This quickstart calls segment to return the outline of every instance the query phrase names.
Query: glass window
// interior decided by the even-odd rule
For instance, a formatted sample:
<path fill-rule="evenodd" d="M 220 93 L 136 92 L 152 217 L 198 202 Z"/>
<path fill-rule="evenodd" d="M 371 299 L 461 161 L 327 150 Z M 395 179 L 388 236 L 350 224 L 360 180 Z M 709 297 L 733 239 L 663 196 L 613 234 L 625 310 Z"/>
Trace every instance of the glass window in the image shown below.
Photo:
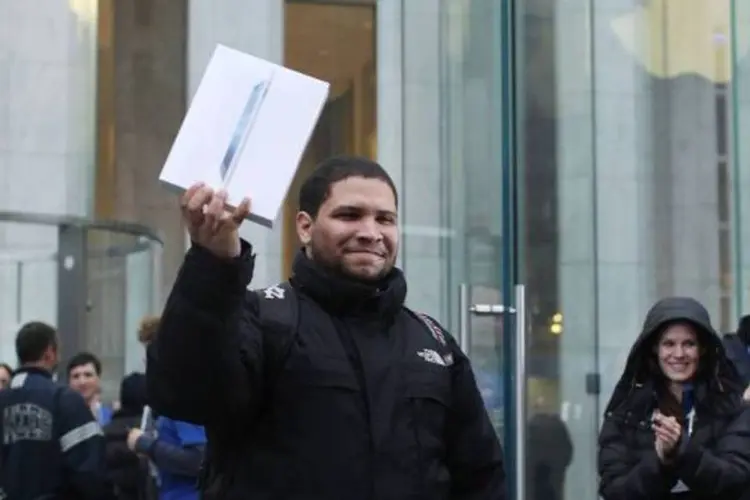
<path fill-rule="evenodd" d="M 378 57 L 379 157 L 398 179 L 404 205 L 402 262 L 410 281 L 409 304 L 434 314 L 458 335 L 469 325 L 473 338 L 467 343 L 483 393 L 504 400 L 497 387 L 509 371 L 498 363 L 504 333 L 500 322 L 488 317 L 464 321 L 462 303 L 501 304 L 504 281 L 526 283 L 529 313 L 528 396 L 528 498 L 535 498 L 535 485 L 551 480 L 553 489 L 567 498 L 597 499 L 596 444 L 601 413 L 649 307 L 659 298 L 671 295 L 693 296 L 706 305 L 718 330 L 731 330 L 747 296 L 750 265 L 741 253 L 750 232 L 737 230 L 748 205 L 735 195 L 741 188 L 750 189 L 750 152 L 735 137 L 750 123 L 750 94 L 736 83 L 750 74 L 746 55 L 750 29 L 731 29 L 729 2 L 682 2 L 678 0 L 518 2 L 513 34 L 504 31 L 500 16 L 501 2 L 448 1 L 431 3 L 390 0 L 379 2 Z M 515 168 L 519 224 L 510 235 L 502 225 L 503 169 Z M 515 85 L 515 130 L 502 129 L 505 84 Z M 509 74 L 501 65 L 511 35 L 515 36 L 515 66 Z M 518 158 L 516 165 L 503 165 L 502 147 L 510 141 Z M 549 424 L 556 429 L 557 444 L 539 441 Z M 501 261 L 503 245 L 512 245 L 516 254 L 510 263 Z M 750 19 L 739 4 L 734 19 Z"/>

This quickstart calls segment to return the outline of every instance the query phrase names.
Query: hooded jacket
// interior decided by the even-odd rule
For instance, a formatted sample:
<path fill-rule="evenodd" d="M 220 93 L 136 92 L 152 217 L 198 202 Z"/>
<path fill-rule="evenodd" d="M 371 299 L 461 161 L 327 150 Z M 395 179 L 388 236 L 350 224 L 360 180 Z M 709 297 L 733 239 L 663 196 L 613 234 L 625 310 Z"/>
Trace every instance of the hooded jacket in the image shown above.
<path fill-rule="evenodd" d="M 733 365 L 727 358 L 720 338 L 711 325 L 709 314 L 698 301 L 688 298 L 668 298 L 657 302 L 647 314 L 642 331 L 632 347 L 623 373 L 607 406 L 604 423 L 599 436 L 598 466 L 600 479 L 600 494 L 606 500 L 657 500 L 677 498 L 695 500 L 737 500 L 750 486 L 750 414 L 741 399 L 743 385 Z M 668 325 L 677 322 L 686 322 L 695 327 L 702 349 L 700 364 L 693 385 L 694 417 L 679 446 L 677 457 L 668 464 L 663 464 L 656 455 L 651 419 L 656 403 L 657 382 L 654 375 L 652 350 L 660 335 Z"/>

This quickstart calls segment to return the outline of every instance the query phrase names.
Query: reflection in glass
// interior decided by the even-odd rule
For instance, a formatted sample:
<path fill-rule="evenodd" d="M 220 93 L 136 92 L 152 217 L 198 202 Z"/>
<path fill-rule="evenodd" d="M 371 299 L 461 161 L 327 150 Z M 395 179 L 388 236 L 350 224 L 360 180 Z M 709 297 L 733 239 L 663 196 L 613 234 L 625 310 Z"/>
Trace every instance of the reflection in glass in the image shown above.
<path fill-rule="evenodd" d="M 270 80 L 264 80 L 254 85 L 246 104 L 238 121 L 225 154 L 221 162 L 220 171 L 221 178 L 225 186 L 230 182 L 236 168 L 241 153 L 254 124 L 261 106 L 270 86 Z"/>

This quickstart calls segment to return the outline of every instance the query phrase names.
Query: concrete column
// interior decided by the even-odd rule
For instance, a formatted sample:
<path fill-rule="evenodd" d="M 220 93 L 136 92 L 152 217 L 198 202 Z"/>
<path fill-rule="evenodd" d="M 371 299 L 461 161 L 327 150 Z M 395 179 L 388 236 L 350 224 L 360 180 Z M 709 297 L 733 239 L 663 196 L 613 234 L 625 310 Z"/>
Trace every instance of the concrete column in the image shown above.
<path fill-rule="evenodd" d="M 188 0 L 188 29 L 187 64 L 188 100 L 192 98 L 216 44 L 221 43 L 228 46 L 274 62 L 283 63 L 284 5 L 282 0 L 216 0 L 208 2 L 204 0 Z M 282 224 L 280 223 L 271 231 L 254 224 L 245 223 L 242 228 L 241 235 L 252 243 L 258 256 L 255 269 L 254 287 L 262 287 L 277 283 L 283 279 L 281 270 L 282 256 L 281 246 Z"/>
<path fill-rule="evenodd" d="M 111 79 L 113 117 L 107 117 L 104 105 L 99 117 L 112 120 L 114 140 L 114 172 L 111 188 L 104 183 L 105 174 L 101 173 L 98 195 L 101 206 L 107 206 L 103 196 L 112 200 L 112 214 L 102 213 L 97 215 L 144 224 L 156 230 L 164 240 L 161 271 L 162 290 L 158 292 L 166 299 L 184 255 L 183 245 L 184 233 L 177 197 L 158 181 L 158 177 L 186 111 L 186 57 L 184 45 L 187 35 L 187 6 L 185 1 L 160 0 L 128 2 L 109 0 L 112 9 L 113 53 L 113 73 L 102 77 Z M 99 165 L 100 172 L 105 171 L 107 165 Z M 100 91 L 105 88 L 106 82 L 100 82 Z M 134 333 L 130 331 L 125 334 L 133 338 Z"/>
<path fill-rule="evenodd" d="M 94 109 L 95 103 L 97 2 L 93 0 L 68 1 L 56 0 L 29 0 L 20 2 L 0 2 L 0 195 L 0 209 L 61 214 L 86 215 L 91 212 L 95 131 Z M 56 323 L 57 302 L 54 283 L 56 265 L 49 257 L 57 250 L 56 228 L 4 225 L 0 230 L 0 254 L 47 255 L 42 262 L 25 265 L 20 275 L 22 287 L 19 291 L 15 264 L 0 263 L 0 358 L 14 362 L 13 339 L 19 323 L 34 319 Z M 21 303 L 16 302 L 20 291 Z"/>

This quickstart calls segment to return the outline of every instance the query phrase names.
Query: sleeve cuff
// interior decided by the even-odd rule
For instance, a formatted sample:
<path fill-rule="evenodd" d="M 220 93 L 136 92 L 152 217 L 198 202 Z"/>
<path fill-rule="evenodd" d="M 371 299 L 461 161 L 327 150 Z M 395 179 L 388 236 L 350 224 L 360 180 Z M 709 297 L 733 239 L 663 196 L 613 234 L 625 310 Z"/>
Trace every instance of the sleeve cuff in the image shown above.
<path fill-rule="evenodd" d="M 253 276 L 255 257 L 252 246 L 246 240 L 241 240 L 241 252 L 238 257 L 231 259 L 223 259 L 215 256 L 210 251 L 194 243 L 188 251 L 178 279 L 180 283 L 180 293 L 196 306 L 210 309 L 226 307 L 237 299 L 242 299 Z"/>

